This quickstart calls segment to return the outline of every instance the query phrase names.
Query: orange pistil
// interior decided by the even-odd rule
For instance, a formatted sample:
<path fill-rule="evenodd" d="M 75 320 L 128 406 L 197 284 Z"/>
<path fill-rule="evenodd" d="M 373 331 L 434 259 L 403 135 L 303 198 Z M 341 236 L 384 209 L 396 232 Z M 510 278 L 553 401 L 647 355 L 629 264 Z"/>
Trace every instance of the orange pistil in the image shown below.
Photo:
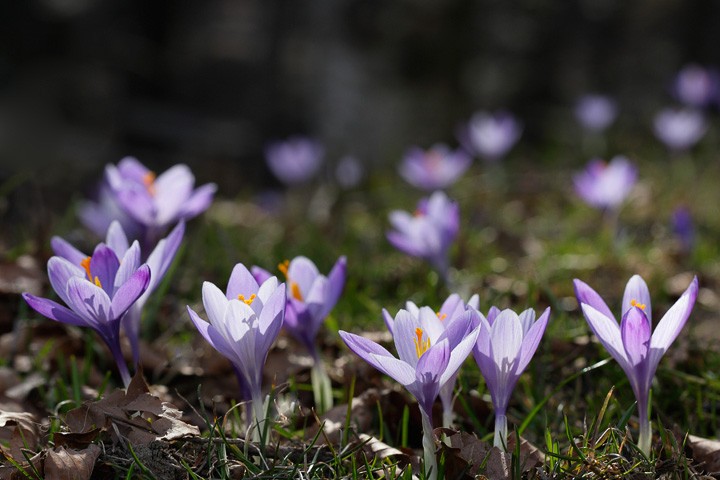
<path fill-rule="evenodd" d="M 641 310 L 645 310 L 646 306 L 647 305 L 638 302 L 634 299 L 632 299 L 630 303 L 631 305 L 631 306 L 640 308 Z"/>
<path fill-rule="evenodd" d="M 155 172 L 149 171 L 142 177 L 142 182 L 151 196 L 154 196 L 156 192 L 155 187 L 155 181 L 156 177 Z"/>
<path fill-rule="evenodd" d="M 241 301 L 250 306 L 256 297 L 256 294 L 252 294 L 246 299 L 244 295 L 240 294 L 239 294 L 237 298 Z"/>
<path fill-rule="evenodd" d="M 440 320 L 443 321 L 447 318 L 447 314 L 446 313 L 436 312 L 437 315 Z"/>
<path fill-rule="evenodd" d="M 284 261 L 278 264 L 278 269 L 287 279 L 289 264 L 289 260 L 284 260 Z"/>
<path fill-rule="evenodd" d="M 295 282 L 290 281 L 290 285 L 291 293 L 294 298 L 300 301 L 304 301 L 304 299 L 301 291 L 298 284 Z"/>
<path fill-rule="evenodd" d="M 430 347 L 430 340 L 428 337 L 425 341 L 421 340 L 424 334 L 424 330 L 418 327 L 415 331 L 416 337 L 417 337 L 414 341 L 416 349 L 416 353 L 419 359 Z"/>
<path fill-rule="evenodd" d="M 85 271 L 88 278 L 91 282 L 93 280 L 90 269 L 91 257 L 89 256 L 80 261 L 80 265 Z"/>

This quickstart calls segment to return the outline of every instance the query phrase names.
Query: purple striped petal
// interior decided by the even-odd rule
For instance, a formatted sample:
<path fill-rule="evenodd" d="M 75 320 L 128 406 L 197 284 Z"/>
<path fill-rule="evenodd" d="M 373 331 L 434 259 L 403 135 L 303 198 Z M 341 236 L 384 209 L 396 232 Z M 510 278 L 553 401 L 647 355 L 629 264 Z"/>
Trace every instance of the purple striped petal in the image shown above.
<path fill-rule="evenodd" d="M 86 320 L 88 325 L 100 331 L 106 331 L 107 324 L 112 320 L 111 301 L 105 291 L 87 280 L 78 277 L 74 277 L 68 280 L 67 290 L 68 294 L 69 304 L 73 311 Z"/>
<path fill-rule="evenodd" d="M 22 296 L 29 306 L 42 315 L 56 321 L 67 324 L 86 327 L 89 326 L 87 322 L 69 309 L 51 300 L 35 296 L 28 293 L 23 293 Z"/>
<path fill-rule="evenodd" d="M 584 304 L 590 305 L 593 309 L 599 312 L 605 316 L 611 319 L 615 318 L 611 311 L 603 299 L 588 285 L 580 280 L 576 279 L 573 282 L 576 295 L 578 301 L 581 305 Z"/>
<path fill-rule="evenodd" d="M 518 374 L 522 373 L 525 369 L 534 355 L 545 331 L 549 319 L 550 311 L 549 306 L 543 313 L 539 319 L 532 324 L 525 334 L 522 344 L 520 360 L 517 369 Z"/>
<path fill-rule="evenodd" d="M 644 280 L 638 275 L 633 275 L 627 284 L 624 293 L 622 304 L 622 310 L 621 315 L 623 315 L 634 306 L 640 306 L 644 311 L 648 319 L 652 320 L 651 305 L 651 300 L 648 288 Z M 637 305 L 632 305 L 633 300 Z"/>
<path fill-rule="evenodd" d="M 628 361 L 636 373 L 636 378 L 638 377 L 637 373 L 644 365 L 650 345 L 651 333 L 651 327 L 648 319 L 640 308 L 635 307 L 631 307 L 624 315 L 620 326 L 623 344 Z"/>
<path fill-rule="evenodd" d="M 102 243 L 96 246 L 90 261 L 90 272 L 92 276 L 91 282 L 96 282 L 97 279 L 100 283 L 100 287 L 111 297 L 115 286 L 115 278 L 119 268 L 120 263 L 118 258 L 114 251 Z"/>
<path fill-rule="evenodd" d="M 184 219 L 188 219 L 196 216 L 204 211 L 209 207 L 213 200 L 215 192 L 217 191 L 217 185 L 213 183 L 209 183 L 201 186 L 194 190 L 189 198 L 182 205 L 179 215 Z"/>
<path fill-rule="evenodd" d="M 229 299 L 237 299 L 239 294 L 248 298 L 253 294 L 257 294 L 259 289 L 259 284 L 247 268 L 241 263 L 237 263 L 233 269 L 229 280 L 226 292 L 226 297 Z"/>
<path fill-rule="evenodd" d="M 149 284 L 151 273 L 149 267 L 144 264 L 137 269 L 136 271 L 124 284 L 120 286 L 112 299 L 112 311 L 115 318 L 120 318 L 146 290 Z"/>
<path fill-rule="evenodd" d="M 79 265 L 87 256 L 61 237 L 55 236 L 51 238 L 51 247 L 56 256 L 64 258 L 74 265 Z"/>
<path fill-rule="evenodd" d="M 108 229 L 105 242 L 116 254 L 117 258 L 122 258 L 129 247 L 129 241 L 119 221 L 113 220 Z"/>
<path fill-rule="evenodd" d="M 661 357 L 677 337 L 684 326 L 691 312 L 698 294 L 698 281 L 696 276 L 682 295 L 668 311 L 663 317 L 657 325 L 651 339 L 651 361 L 657 363 Z"/>

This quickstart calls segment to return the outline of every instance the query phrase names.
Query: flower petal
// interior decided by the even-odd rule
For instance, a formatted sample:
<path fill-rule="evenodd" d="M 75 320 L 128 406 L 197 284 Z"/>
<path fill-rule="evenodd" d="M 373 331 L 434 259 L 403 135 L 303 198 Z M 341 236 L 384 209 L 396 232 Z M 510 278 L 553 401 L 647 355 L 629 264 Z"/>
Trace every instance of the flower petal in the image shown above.
<path fill-rule="evenodd" d="M 440 381 L 441 386 L 453 379 L 461 366 L 476 346 L 478 337 L 481 329 L 479 321 L 479 314 L 472 310 L 468 310 L 456 319 L 453 323 L 466 324 L 472 328 L 463 337 L 452 349 L 449 360 L 445 370 L 442 374 Z"/>
<path fill-rule="evenodd" d="M 129 241 L 121 225 L 117 220 L 113 220 L 108 229 L 106 237 L 106 243 L 115 253 L 118 258 L 122 258 L 129 247 Z"/>
<path fill-rule="evenodd" d="M 415 371 L 412 367 L 391 355 L 386 349 L 376 343 L 357 335 L 340 330 L 339 335 L 350 349 L 356 354 L 375 368 L 396 380 L 403 385 L 411 384 L 415 382 Z"/>
<path fill-rule="evenodd" d="M 698 294 L 698 281 L 696 276 L 682 295 L 668 311 L 663 317 L 657 325 L 652 335 L 650 346 L 651 350 L 651 363 L 657 364 L 660 358 L 674 341 L 677 337 L 684 326 L 691 312 Z"/>
<path fill-rule="evenodd" d="M 383 307 L 382 312 L 383 319 L 391 335 L 393 335 L 394 321 L 394 320 L 387 310 Z"/>
<path fill-rule="evenodd" d="M 131 247 L 126 250 L 124 255 L 120 262 L 120 264 L 114 279 L 113 286 L 114 291 L 130 279 L 130 278 L 140 266 L 141 256 L 139 244 L 137 240 L 133 242 Z M 150 272 L 154 275 L 154 270 Z"/>
<path fill-rule="evenodd" d="M 87 256 L 61 237 L 57 236 L 53 236 L 51 240 L 51 246 L 53 251 L 56 255 L 65 259 L 75 265 L 79 265 Z"/>
<path fill-rule="evenodd" d="M 251 267 L 251 272 L 257 283 L 261 284 L 267 280 L 268 278 L 273 277 L 271 273 L 264 269 L 256 266 Z"/>
<path fill-rule="evenodd" d="M 120 318 L 146 290 L 149 284 L 151 273 L 149 267 L 144 264 L 138 268 L 126 282 L 119 287 L 112 299 L 112 310 L 113 318 Z"/>
<path fill-rule="evenodd" d="M 633 307 L 632 303 L 634 300 L 636 304 L 645 306 L 640 308 L 644 310 L 646 316 L 650 321 L 652 320 L 651 307 L 651 299 L 647 285 L 643 279 L 638 275 L 633 275 L 626 285 L 623 298 L 621 315 L 623 316 Z"/>
<path fill-rule="evenodd" d="M 66 307 L 59 304 L 51 300 L 35 296 L 28 293 L 23 293 L 22 296 L 29 306 L 42 315 L 56 321 L 67 324 L 86 327 L 90 325 L 85 320 Z"/>
<path fill-rule="evenodd" d="M 69 305 L 73 311 L 86 320 L 88 325 L 99 331 L 108 332 L 107 325 L 112 320 L 111 301 L 105 291 L 94 284 L 82 278 L 76 277 L 68 279 L 67 290 Z"/>
<path fill-rule="evenodd" d="M 270 347 L 277 337 L 283 325 L 286 306 L 286 299 L 285 284 L 281 284 L 269 298 L 263 307 L 262 311 L 259 316 L 259 331 L 263 338 L 262 342 L 259 348 L 265 352 L 269 351 Z"/>
<path fill-rule="evenodd" d="M 548 307 L 537 321 L 534 322 L 526 332 L 522 343 L 520 360 L 517 369 L 518 374 L 522 373 L 525 369 L 534 355 L 537 348 L 546 328 L 549 318 L 550 312 L 550 308 Z"/>
<path fill-rule="evenodd" d="M 210 282 L 205 281 L 203 284 L 202 291 L 203 304 L 210 323 L 214 325 L 222 322 L 225 317 L 225 313 L 228 307 L 228 300 L 219 288 Z"/>
<path fill-rule="evenodd" d="M 623 369 L 631 368 L 624 349 L 621 336 L 620 327 L 615 319 L 607 316 L 588 304 L 582 303 L 582 311 L 591 329 L 598 339 L 614 359 L 620 363 Z"/>
<path fill-rule="evenodd" d="M 239 263 L 234 266 L 227 286 L 226 295 L 228 299 L 238 299 L 238 295 L 242 295 L 247 298 L 249 298 L 251 294 L 258 294 L 259 284 L 250 272 L 242 263 Z"/>
<path fill-rule="evenodd" d="M 100 282 L 100 286 L 110 297 L 114 293 L 115 279 L 120 264 L 117 256 L 113 250 L 103 243 L 96 246 L 90 261 L 90 272 L 92 276 L 91 281 L 95 282 L 96 280 Z"/>
<path fill-rule="evenodd" d="M 637 307 L 631 307 L 624 315 L 620 326 L 623 344 L 628 361 L 636 373 L 636 378 L 638 378 L 637 372 L 644 370 L 646 357 L 650 346 L 651 332 L 651 328 L 650 323 L 643 310 Z"/>
<path fill-rule="evenodd" d="M 418 320 L 405 310 L 401 310 L 395 315 L 394 326 L 394 333 L 393 337 L 396 349 L 398 353 L 399 359 L 411 366 L 414 369 L 417 364 L 418 360 L 417 334 L 416 329 L 420 327 Z M 423 332 L 423 339 L 428 338 L 426 332 Z"/>
<path fill-rule="evenodd" d="M 48 260 L 47 268 L 49 281 L 54 290 L 63 301 L 69 306 L 70 304 L 67 293 L 67 285 L 70 278 L 75 277 L 86 278 L 84 270 L 78 265 L 72 264 L 66 259 L 55 255 Z"/>
<path fill-rule="evenodd" d="M 490 343 L 491 357 L 500 370 L 505 371 L 514 371 L 519 361 L 523 336 L 522 327 L 518 315 L 511 310 L 507 309 L 501 312 L 494 321 L 490 335 Z"/>
<path fill-rule="evenodd" d="M 345 256 L 341 256 L 336 262 L 327 277 L 329 285 L 329 291 L 327 295 L 326 306 L 327 313 L 329 313 L 338 301 L 343 291 L 346 279 L 347 261 Z"/>
<path fill-rule="evenodd" d="M 291 281 L 297 283 L 300 290 L 304 297 L 308 296 L 311 288 L 316 279 L 320 274 L 315 264 L 309 259 L 303 256 L 298 256 L 293 259 L 288 266 L 287 277 L 289 282 Z"/>
<path fill-rule="evenodd" d="M 204 211 L 209 207 L 213 200 L 214 195 L 217 190 L 217 185 L 213 183 L 209 183 L 201 186 L 194 190 L 189 198 L 181 206 L 179 216 L 183 219 L 188 219 L 196 216 Z"/>
<path fill-rule="evenodd" d="M 573 283 L 577 300 L 581 305 L 584 304 L 590 305 L 593 309 L 599 312 L 608 318 L 613 319 L 615 318 L 607 305 L 597 292 L 588 285 L 580 280 L 574 279 Z M 617 325 L 617 320 L 614 321 Z"/>

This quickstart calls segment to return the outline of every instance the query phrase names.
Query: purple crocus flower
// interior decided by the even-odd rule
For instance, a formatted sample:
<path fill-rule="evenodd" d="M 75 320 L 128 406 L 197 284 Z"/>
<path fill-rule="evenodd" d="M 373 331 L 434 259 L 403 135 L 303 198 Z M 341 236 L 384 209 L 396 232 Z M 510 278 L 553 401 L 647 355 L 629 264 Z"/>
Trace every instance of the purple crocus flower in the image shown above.
<path fill-rule="evenodd" d="M 637 168 L 626 158 L 622 156 L 616 156 L 607 164 L 598 158 L 590 161 L 584 170 L 574 175 L 573 180 L 576 193 L 587 203 L 593 207 L 610 210 L 618 208 L 633 188 L 637 179 Z"/>
<path fill-rule="evenodd" d="M 667 108 L 659 112 L 654 119 L 654 132 L 657 138 L 661 140 L 670 150 L 677 152 L 681 152 L 689 149 L 697 143 L 705 134 L 708 128 L 708 125 L 705 117 L 701 112 L 696 110 Z"/>
<path fill-rule="evenodd" d="M 610 354 L 618 363 L 627 375 L 637 401 L 640 422 L 638 446 L 648 456 L 650 452 L 652 435 L 648 409 L 648 401 L 651 383 L 660 360 L 682 329 L 692 310 L 698 291 L 698 283 L 696 277 L 675 304 L 671 307 L 652 331 L 651 300 L 647 285 L 639 275 L 634 275 L 627 283 L 622 301 L 621 320 L 620 325 L 598 293 L 582 281 L 574 279 L 575 292 L 583 313 L 592 331 Z"/>
<path fill-rule="evenodd" d="M 427 306 L 419 307 L 412 301 L 406 302 L 406 310 L 416 319 L 418 324 L 425 325 L 425 330 L 432 343 L 436 343 L 439 337 L 448 327 L 451 323 L 459 319 L 468 320 L 463 315 L 468 308 L 479 309 L 479 296 L 475 293 L 466 304 L 458 294 L 451 294 L 443 303 L 440 309 L 436 312 Z M 450 428 L 452 423 L 454 397 L 453 397 L 457 374 L 454 374 L 441 388 L 439 394 L 443 407 L 443 426 Z M 382 312 L 383 318 L 390 333 L 394 335 L 394 320 L 387 310 L 383 308 Z"/>
<path fill-rule="evenodd" d="M 337 164 L 335 170 L 335 179 L 340 186 L 345 189 L 349 189 L 359 185 L 365 175 L 363 164 L 355 157 L 351 155 L 345 155 Z"/>
<path fill-rule="evenodd" d="M 285 284 L 278 284 L 277 277 L 271 277 L 259 285 L 245 266 L 239 262 L 232 271 L 225 295 L 216 285 L 204 281 L 202 289 L 203 304 L 210 323 L 205 321 L 194 311 L 187 307 L 191 319 L 204 338 L 220 353 L 230 360 L 233 365 L 241 387 L 243 400 L 251 399 L 250 409 L 252 413 L 247 416 L 249 430 L 253 430 L 255 440 L 259 439 L 260 434 L 259 429 L 252 429 L 264 421 L 264 401 L 262 395 L 262 371 L 270 348 L 279 333 L 282 326 L 285 309 Z"/>
<path fill-rule="evenodd" d="M 687 206 L 681 205 L 675 209 L 672 215 L 671 226 L 674 234 L 680 246 L 681 251 L 686 254 L 690 253 L 692 251 L 695 241 L 695 230 L 690 210 Z"/>
<path fill-rule="evenodd" d="M 80 203 L 78 210 L 78 216 L 83 225 L 99 237 L 105 236 L 111 224 L 116 221 L 120 223 L 124 232 L 131 238 L 144 239 L 145 227 L 134 219 L 121 208 L 113 192 L 110 188 L 105 178 L 103 178 L 97 188 L 97 194 L 95 200 L 86 200 Z"/>
<path fill-rule="evenodd" d="M 687 106 L 701 108 L 707 106 L 715 100 L 719 90 L 720 78 L 718 78 L 718 72 L 696 64 L 690 64 L 683 67 L 677 74 L 673 87 L 673 92 L 676 98 L 682 103 Z"/>
<path fill-rule="evenodd" d="M 471 164 L 472 160 L 463 150 L 452 151 L 445 144 L 436 144 L 426 151 L 416 146 L 408 149 L 399 167 L 399 173 L 410 184 L 418 188 L 431 191 L 445 188 L 455 183 Z"/>
<path fill-rule="evenodd" d="M 150 269 L 151 275 L 150 281 L 146 290 L 133 304 L 121 321 L 125 333 L 132 347 L 133 362 L 136 367 L 139 360 L 139 337 L 140 323 L 142 310 L 149 297 L 161 282 L 175 257 L 181 243 L 185 229 L 185 224 L 183 220 L 175 227 L 167 237 L 159 241 L 148 257 L 146 263 Z M 115 254 L 119 258 L 123 258 L 129 249 L 130 243 L 119 221 L 113 221 L 108 229 L 105 243 Z M 60 237 L 56 236 L 51 239 L 52 249 L 57 256 L 64 258 L 74 264 L 78 265 L 88 256 Z"/>
<path fill-rule="evenodd" d="M 57 294 L 70 308 L 65 307 L 51 300 L 24 293 L 23 298 L 37 312 L 51 319 L 67 324 L 93 328 L 108 346 L 113 356 L 125 386 L 129 385 L 130 375 L 122 354 L 120 343 L 120 320 L 146 290 L 150 283 L 151 274 L 149 266 L 140 264 L 140 250 L 137 240 L 129 247 L 120 259 L 111 247 L 103 243 L 98 245 L 91 256 L 80 258 L 74 256 L 74 261 L 58 256 L 52 256 L 48 262 L 48 274 L 51 285 Z"/>
<path fill-rule="evenodd" d="M 133 157 L 125 157 L 116 166 L 111 164 L 106 166 L 105 177 L 111 191 L 120 208 L 131 218 L 144 227 L 144 236 L 140 239 L 145 252 L 149 252 L 169 227 L 184 219 L 189 219 L 208 209 L 217 188 L 215 184 L 206 184 L 195 189 L 194 185 L 195 179 L 187 165 L 178 164 L 157 176 Z"/>
<path fill-rule="evenodd" d="M 499 448 L 507 448 L 507 419 L 506 414 L 511 394 L 519 378 L 531 360 L 545 331 L 549 319 L 550 307 L 535 321 L 535 312 L 531 309 L 526 310 L 519 315 L 508 309 L 501 311 L 493 306 L 486 317 L 475 311 L 480 330 L 473 353 L 490 392 L 495 414 L 495 426 L 494 445 Z"/>
<path fill-rule="evenodd" d="M 387 238 L 393 246 L 409 255 L 425 259 L 437 270 L 443 279 L 447 279 L 448 261 L 448 249 L 458 234 L 459 228 L 459 209 L 457 203 L 450 201 L 442 191 L 436 191 L 429 198 L 425 198 L 420 201 L 414 214 L 403 211 L 395 210 L 390 213 L 389 219 L 394 230 L 387 232 Z"/>
<path fill-rule="evenodd" d="M 320 143 L 307 137 L 295 136 L 283 141 L 270 143 L 265 149 L 265 154 L 267 165 L 275 176 L 286 185 L 293 185 L 305 183 L 316 175 L 323 161 L 324 149 Z"/>
<path fill-rule="evenodd" d="M 440 333 L 435 322 L 425 323 L 426 317 L 419 318 L 404 310 L 400 310 L 395 317 L 392 326 L 394 342 L 399 358 L 394 356 L 383 347 L 363 337 L 343 331 L 338 333 L 351 350 L 375 368 L 402 384 L 416 399 L 420 408 L 423 425 L 423 441 L 425 468 L 429 478 L 437 478 L 437 467 L 434 452 L 435 448 L 433 436 L 432 407 L 443 385 L 453 378 L 460 367 L 471 351 L 478 338 L 479 328 L 473 326 L 473 310 L 464 313 Z"/>
<path fill-rule="evenodd" d="M 522 126 L 511 113 L 504 111 L 493 112 L 479 111 L 472 116 L 466 128 L 461 131 L 459 138 L 462 144 L 471 152 L 488 161 L 494 162 L 503 158 L 519 139 L 522 132 Z"/>
<path fill-rule="evenodd" d="M 598 94 L 588 94 L 581 97 L 578 101 L 575 107 L 575 116 L 585 129 L 594 132 L 602 132 L 613 123 L 617 115 L 617 104 L 614 100 L 607 96 Z"/>

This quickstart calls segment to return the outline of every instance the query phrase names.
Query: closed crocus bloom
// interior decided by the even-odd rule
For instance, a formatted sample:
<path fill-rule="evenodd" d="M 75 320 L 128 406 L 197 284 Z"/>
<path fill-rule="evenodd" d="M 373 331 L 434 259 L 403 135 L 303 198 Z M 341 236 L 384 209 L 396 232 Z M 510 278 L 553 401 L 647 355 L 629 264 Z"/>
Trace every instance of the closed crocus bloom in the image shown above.
<path fill-rule="evenodd" d="M 581 97 L 576 104 L 575 109 L 575 116 L 582 126 L 587 130 L 595 132 L 602 132 L 613 123 L 617 115 L 617 103 L 608 96 L 597 94 L 588 94 Z"/>
<path fill-rule="evenodd" d="M 390 213 L 389 219 L 394 230 L 387 232 L 387 238 L 393 246 L 409 255 L 421 258 L 429 262 L 439 273 L 443 279 L 447 279 L 448 261 L 448 250 L 458 233 L 459 229 L 459 209 L 457 203 L 452 201 L 441 191 L 436 191 L 428 198 L 420 200 L 416 211 L 412 214 L 404 211 L 396 210 Z"/>
<path fill-rule="evenodd" d="M 67 324 L 93 328 L 108 346 L 113 356 L 125 386 L 129 385 L 130 375 L 122 354 L 120 343 L 120 323 L 122 318 L 149 286 L 151 275 L 149 266 L 140 264 L 140 251 L 138 243 L 134 242 L 120 259 L 108 245 L 102 243 L 97 246 L 91 256 L 84 257 L 76 256 L 71 260 L 58 256 L 52 256 L 48 262 L 48 274 L 51 285 L 57 294 L 69 308 L 51 300 L 24 293 L 23 297 L 30 306 L 39 313 L 51 319 Z"/>
<path fill-rule="evenodd" d="M 316 176 L 322 164 L 324 155 L 324 149 L 320 143 L 307 137 L 295 136 L 283 141 L 270 143 L 265 149 L 265 156 L 267 164 L 274 175 L 283 183 L 290 186 L 304 183 Z"/>
<path fill-rule="evenodd" d="M 458 294 L 451 294 L 443 303 L 441 307 L 437 312 L 426 306 L 420 307 L 410 301 L 406 302 L 406 310 L 416 319 L 418 324 L 422 325 L 432 343 L 437 342 L 441 334 L 455 321 L 471 321 L 470 317 L 463 315 L 469 307 L 478 309 L 479 299 L 477 294 L 472 296 L 467 305 Z M 439 394 L 443 407 L 443 427 L 452 427 L 453 396 L 457 375 L 453 375 L 441 388 Z M 394 335 L 394 320 L 387 310 L 383 308 L 382 315 L 390 333 Z"/>
<path fill-rule="evenodd" d="M 192 321 L 205 339 L 220 353 L 230 360 L 235 370 L 242 392 L 243 399 L 251 399 L 251 412 L 247 417 L 249 430 L 263 422 L 265 412 L 262 391 L 262 374 L 267 355 L 282 326 L 285 309 L 285 284 L 278 284 L 277 277 L 271 277 L 259 285 L 244 265 L 238 263 L 234 268 L 225 294 L 216 286 L 209 282 L 203 282 L 202 295 L 204 308 L 208 318 L 208 323 L 188 306 L 188 311 Z M 254 429 L 254 438 L 259 439 L 259 429 Z"/>
<path fill-rule="evenodd" d="M 644 280 L 638 275 L 634 275 L 628 282 L 625 289 L 620 314 L 620 325 L 602 298 L 590 287 L 579 279 L 574 280 L 575 292 L 583 313 L 591 329 L 601 343 L 626 373 L 636 398 L 638 406 L 640 428 L 638 446 L 648 456 L 650 452 L 652 435 L 648 409 L 649 392 L 659 361 L 681 331 L 693 308 L 698 292 L 698 283 L 696 277 L 677 301 L 667 312 L 652 332 L 652 311 L 649 290 Z"/>
<path fill-rule="evenodd" d="M 126 157 L 116 165 L 107 165 L 105 172 L 106 180 L 119 206 L 135 221 L 144 226 L 143 248 L 149 251 L 172 225 L 191 218 L 206 210 L 212 201 L 216 188 L 216 184 L 207 184 L 194 189 L 195 178 L 186 165 L 179 164 L 158 175 L 148 169 L 135 158 Z"/>
<path fill-rule="evenodd" d="M 473 326 L 473 311 L 465 312 L 440 333 L 433 323 L 427 323 L 405 310 L 399 310 L 393 321 L 393 337 L 398 356 L 394 356 L 383 347 L 374 342 L 357 335 L 342 331 L 338 333 L 351 350 L 375 368 L 402 384 L 418 401 L 423 423 L 423 443 L 426 478 L 437 479 L 437 468 L 434 451 L 435 447 L 433 435 L 432 407 L 443 385 L 453 378 L 460 367 L 471 351 L 478 337 L 479 329 Z"/>
<path fill-rule="evenodd" d="M 654 119 L 654 132 L 657 138 L 661 140 L 670 150 L 678 152 L 684 151 L 689 149 L 697 143 L 705 134 L 708 128 L 707 121 L 705 117 L 700 111 L 687 109 L 674 109 L 668 108 L 659 112 Z"/>
<path fill-rule="evenodd" d="M 604 209 L 615 209 L 620 206 L 635 185 L 637 178 L 637 168 L 626 158 L 622 156 L 616 156 L 608 164 L 599 159 L 591 160 L 584 170 L 574 175 L 573 180 L 576 193 L 586 202 L 593 207 Z"/>
<path fill-rule="evenodd" d="M 494 307 L 489 312 L 487 317 L 476 311 L 476 318 L 480 331 L 473 353 L 490 392 L 496 417 L 495 428 L 494 445 L 500 448 L 505 448 L 507 444 L 507 419 L 506 414 L 510 397 L 519 378 L 531 360 L 545 331 L 551 308 L 547 308 L 539 318 L 535 321 L 535 312 L 531 309 L 526 310 L 519 315 L 508 309 L 501 311 Z"/>
<path fill-rule="evenodd" d="M 472 152 L 485 160 L 494 162 L 503 158 L 519 139 L 522 132 L 522 126 L 513 115 L 505 111 L 499 111 L 494 113 L 483 111 L 479 111 L 472 116 L 466 128 L 460 135 L 460 140 Z"/>
<path fill-rule="evenodd" d="M 449 187 L 458 180 L 471 164 L 472 160 L 463 150 L 450 150 L 445 144 L 437 144 L 426 150 L 415 147 L 410 148 L 406 153 L 399 167 L 399 173 L 410 184 L 418 188 L 430 191 Z"/>

